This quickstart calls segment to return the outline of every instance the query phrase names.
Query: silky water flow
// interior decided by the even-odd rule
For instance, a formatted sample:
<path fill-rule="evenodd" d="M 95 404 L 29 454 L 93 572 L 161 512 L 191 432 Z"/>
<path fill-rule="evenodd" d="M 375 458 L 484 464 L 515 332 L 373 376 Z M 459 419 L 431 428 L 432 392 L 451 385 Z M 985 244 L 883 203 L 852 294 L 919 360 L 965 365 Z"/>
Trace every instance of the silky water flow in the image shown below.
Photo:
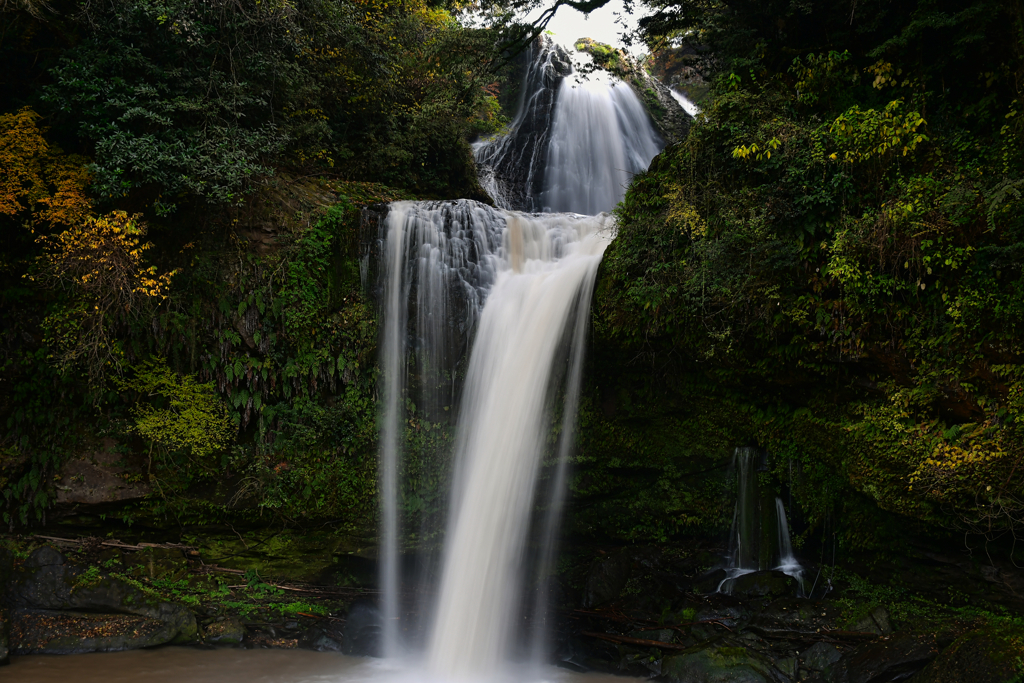
<path fill-rule="evenodd" d="M 731 593 L 737 578 L 754 572 L 772 569 L 782 572 L 794 578 L 803 592 L 803 568 L 793 552 L 789 528 L 784 505 L 781 498 L 769 495 L 758 483 L 757 471 L 766 469 L 762 462 L 766 456 L 760 449 L 749 447 L 736 448 L 733 460 L 737 489 L 733 521 L 729 538 L 729 552 L 725 566 L 726 578 L 719 584 L 718 592 Z"/>
<path fill-rule="evenodd" d="M 402 426 L 406 422 L 407 374 L 415 373 L 421 390 L 434 384 L 424 379 L 431 371 L 439 378 L 453 375 L 461 350 L 473 342 L 458 403 L 452 480 L 444 550 L 435 603 L 418 606 L 432 611 L 424 644 L 425 672 L 440 681 L 479 680 L 497 676 L 508 663 L 527 583 L 538 578 L 532 623 L 543 624 L 545 566 L 551 561 L 582 374 L 582 356 L 591 295 L 598 266 L 614 227 L 610 215 L 526 214 L 498 210 L 467 200 L 392 204 L 384 223 L 383 252 L 386 307 L 383 332 L 384 406 L 381 453 L 383 633 L 385 655 L 398 658 L 409 646 L 403 641 L 400 588 L 416 579 L 401 576 L 399 557 L 399 481 Z M 563 423 L 545 498 L 546 517 L 538 523 L 541 540 L 534 572 L 523 570 L 527 534 L 532 523 L 540 470 L 556 397 L 560 398 Z M 534 634 L 533 651 L 541 657 L 543 635 Z M 431 409 L 420 395 L 412 403 Z"/>
<path fill-rule="evenodd" d="M 542 38 L 530 47 L 518 111 L 507 135 L 474 145 L 481 181 L 500 209 L 467 200 L 393 203 L 381 223 L 380 248 L 383 291 L 381 457 L 381 566 L 383 654 L 393 662 L 415 662 L 418 675 L 442 682 L 491 680 L 517 670 L 512 659 L 543 663 L 549 638 L 546 628 L 547 585 L 564 500 L 581 380 L 590 300 L 598 266 L 615 226 L 607 212 L 622 198 L 632 175 L 645 169 L 663 145 L 636 94 L 622 82 L 603 74 L 578 82 L 565 50 Z M 449 477 L 446 521 L 409 520 L 409 484 L 403 477 L 403 447 L 410 409 L 435 421 L 454 421 L 455 441 L 449 470 L 438 456 L 434 479 Z M 410 544 L 414 527 L 420 539 L 444 537 L 439 558 L 427 544 L 405 548 L 419 559 L 415 569 L 401 562 L 401 543 Z M 556 413 L 562 414 L 557 445 L 546 447 Z M 533 631 L 521 633 L 527 620 Z"/>

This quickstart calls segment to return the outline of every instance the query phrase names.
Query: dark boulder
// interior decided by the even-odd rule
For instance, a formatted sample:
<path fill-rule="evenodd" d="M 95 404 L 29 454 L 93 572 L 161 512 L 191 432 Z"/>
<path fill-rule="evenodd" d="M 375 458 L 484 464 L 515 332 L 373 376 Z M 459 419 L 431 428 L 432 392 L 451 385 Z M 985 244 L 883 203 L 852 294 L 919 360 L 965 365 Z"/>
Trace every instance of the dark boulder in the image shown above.
<path fill-rule="evenodd" d="M 192 641 L 198 632 L 194 615 L 182 605 L 164 601 L 118 578 L 107 575 L 93 568 L 86 570 L 69 564 L 63 554 L 53 548 L 44 546 L 35 550 L 20 567 L 12 572 L 6 586 L 5 601 L 11 607 L 12 631 L 10 647 L 15 654 L 110 651 Z"/>
<path fill-rule="evenodd" d="M 324 651 L 341 652 L 343 648 L 339 642 L 329 634 L 322 630 L 316 627 L 312 627 L 301 636 L 298 644 L 301 648 L 319 651 Z"/>
<path fill-rule="evenodd" d="M 832 645 L 824 642 L 817 642 L 802 652 L 800 654 L 799 660 L 803 667 L 815 671 L 824 671 L 841 659 L 842 655 L 838 649 Z"/>

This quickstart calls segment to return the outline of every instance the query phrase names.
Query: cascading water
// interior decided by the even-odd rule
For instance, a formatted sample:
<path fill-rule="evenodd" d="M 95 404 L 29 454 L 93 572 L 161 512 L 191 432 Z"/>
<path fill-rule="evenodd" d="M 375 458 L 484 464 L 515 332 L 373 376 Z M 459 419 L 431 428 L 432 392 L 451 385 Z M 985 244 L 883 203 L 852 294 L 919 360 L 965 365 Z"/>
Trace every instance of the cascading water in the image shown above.
<path fill-rule="evenodd" d="M 570 78 L 563 79 L 559 88 L 552 130 L 549 142 L 547 169 L 541 203 L 545 211 L 572 211 L 589 214 L 611 210 L 622 198 L 632 176 L 646 169 L 664 145 L 651 125 L 645 109 L 633 90 L 618 80 L 602 72 L 596 72 L 588 81 L 576 83 Z"/>
<path fill-rule="evenodd" d="M 691 117 L 695 117 L 700 113 L 700 109 L 698 105 L 692 101 L 684 94 L 673 88 L 674 89 L 670 89 L 670 94 Z"/>
<path fill-rule="evenodd" d="M 542 565 L 550 561 L 551 538 L 555 535 L 581 375 L 583 341 L 596 270 L 611 235 L 612 220 L 608 215 L 518 214 L 463 200 L 450 202 L 396 203 L 389 209 L 384 237 L 386 308 L 382 354 L 385 374 L 381 478 L 383 503 L 381 551 L 385 653 L 394 655 L 403 649 L 399 638 L 398 479 L 404 384 L 410 347 L 416 351 L 419 384 L 424 385 L 422 359 L 432 359 L 434 371 L 450 374 L 454 357 L 432 352 L 430 347 L 453 348 L 474 339 L 459 407 L 455 450 L 456 461 L 443 570 L 427 651 L 429 670 L 448 681 L 494 673 L 506 657 L 521 588 L 520 571 L 554 394 L 564 386 L 563 426 L 547 519 L 543 522 Z M 410 335 L 408 320 L 416 321 Z"/>
<path fill-rule="evenodd" d="M 476 143 L 474 151 L 482 185 L 501 208 L 527 211 L 595 213 L 611 210 L 624 196 L 626 187 L 632 176 L 646 169 L 664 145 L 637 95 L 622 81 L 599 70 L 584 80 L 573 79 L 571 63 L 564 49 L 544 38 L 532 45 L 529 66 L 523 78 L 519 110 L 506 135 Z"/>
<path fill-rule="evenodd" d="M 782 500 L 777 497 L 770 498 L 758 483 L 757 472 L 761 467 L 764 453 L 755 448 L 743 447 L 735 449 L 734 466 L 737 478 L 737 490 L 734 517 L 729 540 L 730 544 L 725 578 L 718 587 L 719 592 L 730 593 L 737 577 L 762 570 L 775 569 L 795 578 L 803 590 L 803 569 L 793 553 L 787 518 Z"/>
<path fill-rule="evenodd" d="M 543 654 L 547 575 L 553 559 L 573 439 L 590 299 L 598 266 L 615 224 L 607 212 L 621 199 L 632 175 L 645 169 L 663 145 L 638 98 L 629 87 L 605 75 L 578 85 L 566 77 L 573 71 L 565 50 L 543 39 L 532 45 L 522 87 L 518 113 L 506 136 L 475 145 L 481 183 L 501 208 L 496 209 L 468 200 L 392 204 L 380 229 L 384 314 L 381 356 L 383 375 L 380 485 L 382 498 L 380 551 L 384 653 L 395 657 L 408 647 L 399 634 L 407 628 L 409 610 L 429 614 L 419 622 L 428 625 L 424 642 L 427 670 L 433 679 L 448 681 L 478 680 L 495 675 L 509 658 L 519 617 L 529 615 L 534 625 L 532 643 L 524 643 L 538 662 Z M 407 405 L 436 421 L 455 414 L 454 464 L 440 580 L 423 593 L 436 597 L 409 608 L 411 599 L 400 600 L 400 587 L 416 583 L 402 573 L 399 540 L 411 523 L 400 516 L 402 448 L 409 423 Z M 562 425 L 555 448 L 547 450 L 556 395 L 562 397 Z M 546 487 L 538 477 L 545 454 L 555 459 Z M 524 567 L 528 535 L 541 542 L 532 544 L 533 568 Z M 533 606 L 524 607 L 526 583 L 534 581 Z M 545 510 L 540 520 L 533 518 L 538 505 Z"/>

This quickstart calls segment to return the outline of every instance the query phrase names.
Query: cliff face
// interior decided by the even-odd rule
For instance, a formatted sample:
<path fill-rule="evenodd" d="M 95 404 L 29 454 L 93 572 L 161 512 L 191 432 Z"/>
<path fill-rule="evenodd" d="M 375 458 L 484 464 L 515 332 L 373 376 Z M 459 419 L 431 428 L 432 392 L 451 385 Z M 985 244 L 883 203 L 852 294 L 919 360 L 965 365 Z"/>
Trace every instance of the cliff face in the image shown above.
<path fill-rule="evenodd" d="M 641 64 L 626 52 L 587 38 L 580 38 L 575 44 L 576 50 L 591 55 L 596 66 L 607 71 L 629 85 L 644 104 L 659 132 L 669 144 L 674 144 L 684 139 L 688 134 L 692 118 L 677 102 L 666 85 L 646 71 Z"/>

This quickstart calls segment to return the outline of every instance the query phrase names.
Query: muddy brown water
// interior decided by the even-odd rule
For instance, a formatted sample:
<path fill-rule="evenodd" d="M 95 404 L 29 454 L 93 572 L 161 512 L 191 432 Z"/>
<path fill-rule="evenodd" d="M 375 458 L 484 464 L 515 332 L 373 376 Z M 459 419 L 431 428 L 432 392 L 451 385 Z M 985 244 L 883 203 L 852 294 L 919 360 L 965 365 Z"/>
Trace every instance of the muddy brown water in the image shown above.
<path fill-rule="evenodd" d="M 429 683 L 416 674 L 416 667 L 399 668 L 378 660 L 301 650 L 248 650 L 234 649 L 204 650 L 188 648 L 170 647 L 148 650 L 56 656 L 41 655 L 12 657 L 10 666 L 0 667 L 0 681 L 12 683 Z M 511 672 L 500 683 L 620 683 L 637 680 L 603 674 L 580 674 L 550 667 L 535 675 Z"/>

